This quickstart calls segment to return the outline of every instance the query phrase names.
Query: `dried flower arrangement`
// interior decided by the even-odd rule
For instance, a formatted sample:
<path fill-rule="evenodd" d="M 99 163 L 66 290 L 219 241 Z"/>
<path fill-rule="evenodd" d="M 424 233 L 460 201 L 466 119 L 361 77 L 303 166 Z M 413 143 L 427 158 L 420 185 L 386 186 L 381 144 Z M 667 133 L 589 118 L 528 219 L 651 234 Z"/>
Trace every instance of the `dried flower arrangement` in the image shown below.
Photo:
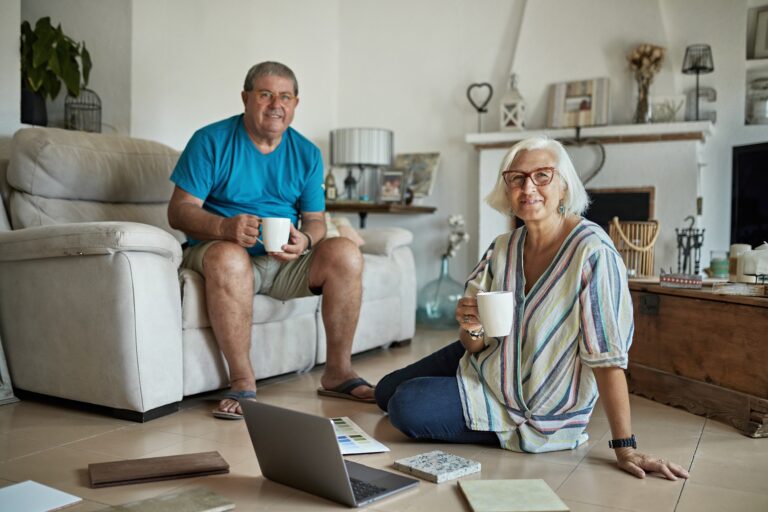
<path fill-rule="evenodd" d="M 666 48 L 650 44 L 641 44 L 627 55 L 630 69 L 634 72 L 634 76 L 638 84 L 638 100 L 633 122 L 640 123 L 650 122 L 648 96 L 650 86 L 653 81 L 654 75 L 659 72 L 666 52 Z"/>
<path fill-rule="evenodd" d="M 446 251 L 443 255 L 443 257 L 451 257 L 455 256 L 462 243 L 469 241 L 469 235 L 466 231 L 464 217 L 460 214 L 456 214 L 449 216 L 448 221 L 450 232 Z"/>

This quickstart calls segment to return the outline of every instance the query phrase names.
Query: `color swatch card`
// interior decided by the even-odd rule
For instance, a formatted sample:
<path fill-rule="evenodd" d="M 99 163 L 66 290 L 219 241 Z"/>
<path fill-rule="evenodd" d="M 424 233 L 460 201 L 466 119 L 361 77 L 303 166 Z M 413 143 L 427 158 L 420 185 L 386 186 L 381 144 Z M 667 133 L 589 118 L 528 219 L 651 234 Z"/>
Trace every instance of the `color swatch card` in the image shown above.
<path fill-rule="evenodd" d="M 568 512 L 569 508 L 548 485 L 543 479 L 511 479 L 509 480 L 466 480 L 458 483 L 474 512 Z"/>
<path fill-rule="evenodd" d="M 411 457 L 397 460 L 394 463 L 394 467 L 402 472 L 410 474 L 426 480 L 438 483 L 479 472 L 481 471 L 481 464 L 476 461 L 451 454 L 438 450 Z"/>
<path fill-rule="evenodd" d="M 389 448 L 374 439 L 365 432 L 348 417 L 331 418 L 342 455 L 388 452 Z"/>
<path fill-rule="evenodd" d="M 52 488 L 34 481 L 29 480 L 7 486 L 0 489 L 0 512 L 44 512 L 60 509 L 81 502 L 82 498 Z"/>

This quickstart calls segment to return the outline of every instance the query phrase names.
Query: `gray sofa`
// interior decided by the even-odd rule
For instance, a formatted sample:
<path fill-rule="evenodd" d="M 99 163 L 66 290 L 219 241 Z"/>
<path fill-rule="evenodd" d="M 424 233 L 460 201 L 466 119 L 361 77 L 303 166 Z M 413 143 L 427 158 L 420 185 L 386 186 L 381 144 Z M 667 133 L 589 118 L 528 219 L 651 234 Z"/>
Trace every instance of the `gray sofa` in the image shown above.
<path fill-rule="evenodd" d="M 143 421 L 176 410 L 182 397 L 228 386 L 226 365 L 215 341 L 206 312 L 203 279 L 195 272 L 179 269 L 184 235 L 168 226 L 165 209 L 173 187 L 168 179 L 179 153 L 159 143 L 131 138 L 44 128 L 26 128 L 14 134 L 10 161 L 0 161 L 0 190 L 5 208 L 0 210 L 0 331 L 13 384 L 19 390 L 105 406 L 121 417 Z M 363 302 L 353 353 L 412 338 L 415 326 L 416 278 L 411 248 L 412 233 L 399 228 L 362 229 L 364 259 Z M 284 302 L 255 295 L 251 355 L 257 379 L 309 369 L 325 361 L 325 338 L 318 296 Z"/>

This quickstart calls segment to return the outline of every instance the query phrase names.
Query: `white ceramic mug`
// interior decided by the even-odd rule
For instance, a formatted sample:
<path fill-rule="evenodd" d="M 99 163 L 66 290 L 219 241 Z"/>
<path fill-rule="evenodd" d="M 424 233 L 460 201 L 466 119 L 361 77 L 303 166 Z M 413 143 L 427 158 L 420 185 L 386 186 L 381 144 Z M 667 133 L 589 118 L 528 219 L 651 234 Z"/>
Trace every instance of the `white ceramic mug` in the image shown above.
<path fill-rule="evenodd" d="M 509 335 L 512 329 L 514 314 L 514 292 L 495 291 L 493 292 L 479 292 L 477 296 L 480 320 L 486 335 L 492 337 L 505 336 Z"/>
<path fill-rule="evenodd" d="M 262 237 L 256 239 L 263 244 L 267 252 L 283 252 L 282 246 L 288 243 L 290 232 L 291 220 L 288 218 L 261 218 L 261 231 Z"/>

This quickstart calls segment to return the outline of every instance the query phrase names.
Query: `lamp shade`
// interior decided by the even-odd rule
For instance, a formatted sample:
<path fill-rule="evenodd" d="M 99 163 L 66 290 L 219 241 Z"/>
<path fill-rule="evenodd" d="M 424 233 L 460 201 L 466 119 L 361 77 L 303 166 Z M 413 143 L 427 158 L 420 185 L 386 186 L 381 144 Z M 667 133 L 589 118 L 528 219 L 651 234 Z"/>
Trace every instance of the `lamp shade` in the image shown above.
<path fill-rule="evenodd" d="M 682 72 L 686 74 L 704 74 L 712 72 L 714 69 L 712 53 L 710 45 L 704 44 L 695 44 L 687 47 L 682 68 Z"/>
<path fill-rule="evenodd" d="M 375 166 L 390 166 L 393 159 L 393 134 L 391 130 L 376 128 L 341 128 L 330 131 L 330 162 L 332 166 L 360 165 Z"/>

